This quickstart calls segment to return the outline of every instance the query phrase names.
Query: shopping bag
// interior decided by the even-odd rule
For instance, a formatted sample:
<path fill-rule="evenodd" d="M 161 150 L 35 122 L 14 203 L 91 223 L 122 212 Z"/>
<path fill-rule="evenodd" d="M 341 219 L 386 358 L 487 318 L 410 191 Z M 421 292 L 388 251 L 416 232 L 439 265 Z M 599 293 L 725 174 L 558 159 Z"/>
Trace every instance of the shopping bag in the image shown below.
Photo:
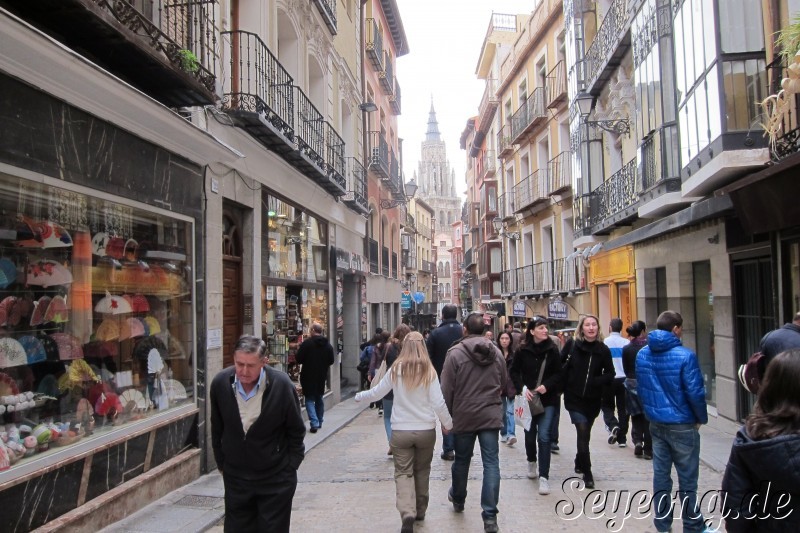
<path fill-rule="evenodd" d="M 526 431 L 530 430 L 532 419 L 529 403 L 523 395 L 516 395 L 514 403 L 514 413 L 515 423 L 523 427 Z"/>

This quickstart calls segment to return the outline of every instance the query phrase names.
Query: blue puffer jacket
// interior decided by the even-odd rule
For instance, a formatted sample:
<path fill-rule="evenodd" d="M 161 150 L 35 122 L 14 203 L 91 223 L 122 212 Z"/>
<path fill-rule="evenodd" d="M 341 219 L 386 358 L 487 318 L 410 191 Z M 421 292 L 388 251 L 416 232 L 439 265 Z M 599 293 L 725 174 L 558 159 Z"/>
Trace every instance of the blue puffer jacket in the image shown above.
<path fill-rule="evenodd" d="M 682 346 L 680 339 L 670 331 L 656 330 L 648 333 L 648 344 L 637 353 L 636 362 L 637 387 L 648 421 L 667 424 L 684 424 L 707 423 L 708 419 L 705 396 L 704 380 L 695 354 L 690 350 Z"/>

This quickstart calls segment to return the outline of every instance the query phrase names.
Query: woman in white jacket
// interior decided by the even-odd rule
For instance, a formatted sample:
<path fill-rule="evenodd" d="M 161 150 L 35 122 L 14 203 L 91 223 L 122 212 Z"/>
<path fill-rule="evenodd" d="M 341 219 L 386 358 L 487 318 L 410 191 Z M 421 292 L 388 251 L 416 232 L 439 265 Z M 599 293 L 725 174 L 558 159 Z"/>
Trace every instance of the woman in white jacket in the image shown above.
<path fill-rule="evenodd" d="M 395 469 L 397 508 L 401 516 L 403 533 L 412 533 L 415 520 L 424 520 L 429 500 L 429 478 L 436 437 L 436 418 L 440 419 L 445 435 L 452 427 L 452 419 L 444 401 L 436 372 L 430 360 L 422 335 L 418 332 L 411 332 L 405 337 L 401 353 L 379 384 L 370 390 L 356 393 L 355 401 L 376 401 L 393 389 L 394 401 L 391 417 L 392 435 L 390 445 L 392 450 Z"/>

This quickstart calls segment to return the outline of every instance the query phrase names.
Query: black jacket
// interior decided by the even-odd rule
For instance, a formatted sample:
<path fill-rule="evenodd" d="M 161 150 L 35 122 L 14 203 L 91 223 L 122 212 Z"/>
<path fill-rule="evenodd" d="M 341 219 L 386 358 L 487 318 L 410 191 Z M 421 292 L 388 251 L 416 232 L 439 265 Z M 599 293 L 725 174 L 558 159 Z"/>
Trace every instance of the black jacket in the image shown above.
<path fill-rule="evenodd" d="M 447 352 L 453 345 L 463 337 L 463 329 L 461 324 L 455 319 L 446 319 L 439 326 L 431 331 L 426 341 L 426 345 L 429 356 L 440 379 Z"/>
<path fill-rule="evenodd" d="M 286 374 L 267 367 L 260 415 L 245 435 L 234 389 L 235 368 L 229 367 L 217 374 L 212 381 L 210 390 L 212 447 L 217 467 L 227 475 L 253 480 L 269 478 L 287 468 L 298 469 L 304 457 L 304 445 L 305 427 L 295 386 Z"/>
<path fill-rule="evenodd" d="M 790 434 L 762 440 L 753 440 L 743 426 L 736 435 L 722 482 L 722 488 L 728 498 L 722 500 L 730 514 L 725 520 L 727 532 L 775 532 L 800 531 L 800 434 Z M 789 494 L 781 497 L 789 503 L 781 509 L 775 508 L 785 502 L 778 503 L 782 494 Z M 749 511 L 751 499 L 754 494 L 758 494 L 759 498 Z M 764 516 L 765 508 L 770 517 Z"/>
<path fill-rule="evenodd" d="M 635 365 L 636 361 L 636 357 L 641 348 L 647 345 L 647 338 L 633 338 L 630 343 L 622 348 L 623 367 L 626 378 L 632 379 L 636 379 Z"/>
<path fill-rule="evenodd" d="M 567 410 L 573 410 L 581 412 L 591 418 L 596 417 L 600 410 L 603 387 L 613 383 L 615 371 L 610 350 L 602 341 L 587 342 L 575 339 L 564 348 L 564 362 L 562 380 L 564 384 L 564 404 Z"/>
<path fill-rule="evenodd" d="M 296 362 L 303 365 L 300 377 L 300 381 L 304 395 L 322 395 L 325 391 L 325 383 L 328 377 L 329 368 L 334 362 L 334 351 L 326 336 L 312 336 L 302 342 L 295 357 Z"/>
<path fill-rule="evenodd" d="M 767 362 L 783 351 L 796 348 L 800 348 L 800 326 L 791 323 L 787 323 L 781 327 L 766 334 L 760 342 L 760 351 L 766 356 Z"/>
<path fill-rule="evenodd" d="M 537 387 L 537 382 L 542 362 L 546 362 L 542 382 L 548 392 L 541 396 L 543 406 L 557 406 L 561 385 L 561 368 L 559 350 L 549 337 L 540 343 L 522 344 L 519 350 L 514 355 L 510 370 L 510 377 L 517 392 L 521 394 L 523 385 L 532 391 Z"/>

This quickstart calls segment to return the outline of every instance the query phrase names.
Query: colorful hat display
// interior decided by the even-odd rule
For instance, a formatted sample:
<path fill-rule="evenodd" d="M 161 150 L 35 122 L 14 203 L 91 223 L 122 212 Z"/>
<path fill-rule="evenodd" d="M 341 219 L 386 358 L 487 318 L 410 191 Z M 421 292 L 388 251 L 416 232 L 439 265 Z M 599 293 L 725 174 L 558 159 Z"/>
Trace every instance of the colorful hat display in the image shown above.
<path fill-rule="evenodd" d="M 137 313 L 145 313 L 150 311 L 150 306 L 147 300 L 143 295 L 139 294 L 131 295 L 127 294 L 122 296 L 131 305 L 132 312 Z"/>
<path fill-rule="evenodd" d="M 20 232 L 18 228 L 18 237 L 24 237 L 20 240 L 15 241 L 16 246 L 31 248 L 51 248 L 68 247 L 73 245 L 72 239 L 69 233 L 61 226 L 53 222 L 47 221 L 37 221 L 21 215 L 19 218 L 30 230 L 31 235 L 26 235 L 26 231 Z"/>
<path fill-rule="evenodd" d="M 113 318 L 106 318 L 101 323 L 95 333 L 95 339 L 99 341 L 111 341 L 118 340 L 120 336 L 120 328 L 117 320 Z"/>
<path fill-rule="evenodd" d="M 84 356 L 81 343 L 77 338 L 69 334 L 60 332 L 58 333 L 53 333 L 50 335 L 56 343 L 58 347 L 59 357 L 60 360 L 69 360 L 82 359 Z"/>
<path fill-rule="evenodd" d="M 63 265 L 55 261 L 49 260 L 40 260 L 29 264 L 27 269 L 26 282 L 29 285 L 46 287 L 71 284 L 73 280 L 71 272 Z"/>
<path fill-rule="evenodd" d="M 43 335 L 39 339 L 45 351 L 46 355 L 46 359 L 49 361 L 59 361 L 59 353 L 58 346 L 56 342 L 52 337 L 48 335 Z"/>
<path fill-rule="evenodd" d="M 137 318 L 127 318 L 120 323 L 120 340 L 124 340 L 127 338 L 146 336 L 146 332 L 142 322 Z"/>
<path fill-rule="evenodd" d="M 101 299 L 95 306 L 94 311 L 103 314 L 109 314 L 113 315 L 131 313 L 132 309 L 130 304 L 126 299 L 121 296 L 112 295 L 106 292 L 106 296 Z"/>
<path fill-rule="evenodd" d="M 97 256 L 102 257 L 107 256 L 107 247 L 110 237 L 104 232 L 98 232 L 92 237 L 91 241 L 92 253 Z"/>
<path fill-rule="evenodd" d="M 0 368 L 5 368 L 26 365 L 27 363 L 27 355 L 24 347 L 16 339 L 10 338 L 0 338 Z"/>
<path fill-rule="evenodd" d="M 87 362 L 81 359 L 80 359 L 72 362 L 69 366 L 68 372 L 65 374 L 70 385 L 78 385 L 87 382 L 99 382 L 100 380 Z"/>
<path fill-rule="evenodd" d="M 147 326 L 148 335 L 155 335 L 160 333 L 161 329 L 160 325 L 158 321 L 155 317 L 151 316 L 147 316 L 143 319 Z"/>
<path fill-rule="evenodd" d="M 47 360 L 47 356 L 43 343 L 36 337 L 31 335 L 27 335 L 19 338 L 18 340 L 25 350 L 27 355 L 27 363 L 32 364 Z"/>
<path fill-rule="evenodd" d="M 51 302 L 51 298 L 48 296 L 42 296 L 38 301 L 34 302 L 34 309 L 31 317 L 30 324 L 32 326 L 37 326 L 42 324 L 45 322 L 44 318 L 47 310 Z"/>
<path fill-rule="evenodd" d="M 67 308 L 66 297 L 59 295 L 53 297 L 48 306 L 44 316 L 44 322 L 63 323 L 69 321 L 69 312 Z"/>
<path fill-rule="evenodd" d="M 16 266 L 9 258 L 0 258 L 0 289 L 6 288 L 16 281 L 17 273 Z"/>

